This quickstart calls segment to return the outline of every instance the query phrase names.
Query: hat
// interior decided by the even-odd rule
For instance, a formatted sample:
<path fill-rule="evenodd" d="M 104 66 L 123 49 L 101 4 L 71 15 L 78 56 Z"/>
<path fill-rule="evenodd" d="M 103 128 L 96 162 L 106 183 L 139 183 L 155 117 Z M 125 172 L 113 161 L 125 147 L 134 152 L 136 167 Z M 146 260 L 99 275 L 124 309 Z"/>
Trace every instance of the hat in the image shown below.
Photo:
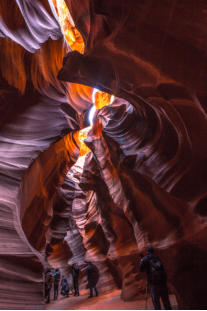
<path fill-rule="evenodd" d="M 147 245 L 147 249 L 146 247 L 148 253 L 153 253 L 154 251 L 153 247 L 150 245 L 148 247 Z"/>

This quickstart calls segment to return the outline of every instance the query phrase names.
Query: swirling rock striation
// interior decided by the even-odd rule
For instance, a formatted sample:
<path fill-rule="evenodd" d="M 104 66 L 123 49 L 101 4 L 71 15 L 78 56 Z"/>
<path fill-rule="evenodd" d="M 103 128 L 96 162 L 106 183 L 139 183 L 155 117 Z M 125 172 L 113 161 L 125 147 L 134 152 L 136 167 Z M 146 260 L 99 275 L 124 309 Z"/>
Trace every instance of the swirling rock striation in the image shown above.
<path fill-rule="evenodd" d="M 156 5 L 151 1 L 144 3 L 131 1 L 125 2 L 115 1 L 90 1 L 84 0 L 78 8 L 75 1 L 71 1 L 70 6 L 76 24 L 87 40 L 85 54 L 81 55 L 73 51 L 67 55 L 58 77 L 63 80 L 89 85 L 114 94 L 125 101 L 120 109 L 119 103 L 103 109 L 98 113 L 100 131 L 96 135 L 93 129 L 86 141 L 93 152 L 103 179 L 114 203 L 122 206 L 124 211 L 129 211 L 128 217 L 133 223 L 134 232 L 141 235 L 137 238 L 139 250 L 147 242 L 153 243 L 161 257 L 165 260 L 170 282 L 173 286 L 176 293 L 180 308 L 202 308 L 206 305 L 204 292 L 206 273 L 206 243 L 204 239 L 206 232 L 205 204 L 207 187 L 206 182 L 206 146 L 203 134 L 206 133 L 206 109 L 205 105 L 206 91 L 206 53 L 204 48 L 206 35 L 206 4 L 202 1 L 189 3 L 187 9 L 183 2 L 172 1 L 170 6 L 159 1 Z M 127 101 L 135 107 L 127 124 L 126 115 L 134 109 L 127 106 Z M 193 273 L 192 280 L 187 272 L 187 267 L 192 271 L 197 271 L 197 276 Z M 82 18 L 89 15 L 91 20 Z M 186 18 L 193 14 L 193 18 Z M 122 116 L 123 123 L 119 122 Z"/>
<path fill-rule="evenodd" d="M 150 242 L 165 263 L 171 289 L 176 295 L 180 309 L 206 309 L 205 285 L 207 276 L 206 207 L 207 186 L 206 181 L 206 73 L 206 3 L 201 0 L 194 0 L 190 2 L 172 0 L 169 4 L 162 1 L 100 1 L 92 0 L 66 1 L 76 25 L 84 38 L 85 50 L 83 55 L 76 52 L 71 52 L 64 39 L 51 1 L 5 1 L 0 2 L 1 87 L 0 92 L 0 177 L 0 267 L 2 279 L 0 286 L 0 306 L 4 308 L 43 308 L 43 268 L 50 264 L 55 267 L 61 267 L 62 273 L 68 273 L 71 263 L 79 262 L 81 266 L 81 287 L 85 289 L 84 261 L 91 260 L 99 270 L 98 286 L 104 292 L 116 287 L 122 288 L 122 299 L 127 300 L 141 297 L 144 292 L 143 278 L 138 271 L 138 256 Z M 77 131 L 85 122 L 86 111 L 91 105 L 92 86 L 116 95 L 115 102 L 97 111 L 94 123 L 85 142 L 92 151 L 78 160 L 80 144 Z"/>
<path fill-rule="evenodd" d="M 62 104 L 67 102 L 66 94 L 63 90 L 63 86 L 55 77 L 61 63 L 65 46 L 61 31 L 57 21 L 52 14 L 48 5 L 45 1 L 37 2 L 35 7 L 33 1 L 1 1 L 0 5 L 1 27 L 1 36 L 0 40 L 1 54 L 0 125 L 0 172 L 1 176 L 0 189 L 0 260 L 2 281 L 0 287 L 0 308 L 7 309 L 40 309 L 44 308 L 44 300 L 43 271 L 46 264 L 44 254 L 38 251 L 44 245 L 40 229 L 48 227 L 51 210 L 42 210 L 40 190 L 45 190 L 45 184 L 41 189 L 41 177 L 37 170 L 46 165 L 52 155 L 45 157 L 43 155 L 50 145 L 61 139 L 66 131 L 78 128 L 76 119 L 71 116 L 67 119 L 61 108 Z M 46 60 L 46 50 L 51 53 L 50 57 L 47 56 L 48 62 L 53 56 L 53 66 L 47 67 L 47 65 L 40 62 Z M 29 179 L 23 186 L 22 181 L 31 167 L 35 168 Z M 29 211 L 23 202 L 33 200 L 35 209 Z M 22 197 L 26 187 L 30 197 Z M 35 236 L 27 235 L 28 231 L 35 232 Z M 53 179 L 52 184 L 58 185 L 58 180 Z M 40 156 L 39 160 L 32 167 L 32 163 Z M 53 149 L 57 152 L 58 142 Z M 36 192 L 36 200 L 32 195 Z M 49 37 L 58 41 L 48 40 Z M 47 33 L 42 30 L 47 28 Z M 29 51 L 36 52 L 32 55 Z"/>

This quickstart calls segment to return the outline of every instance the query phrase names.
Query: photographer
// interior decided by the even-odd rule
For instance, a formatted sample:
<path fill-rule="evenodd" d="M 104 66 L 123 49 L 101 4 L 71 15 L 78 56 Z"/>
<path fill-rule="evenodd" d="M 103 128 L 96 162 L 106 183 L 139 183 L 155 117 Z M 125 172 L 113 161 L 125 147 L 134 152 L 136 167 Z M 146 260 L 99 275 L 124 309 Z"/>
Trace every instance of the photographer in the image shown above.
<path fill-rule="evenodd" d="M 140 271 L 142 272 L 146 272 L 151 295 L 153 304 L 154 305 L 154 309 L 161 309 L 160 298 L 161 298 L 165 309 L 168 310 L 168 309 L 172 309 L 171 306 L 168 293 L 167 282 L 167 276 L 164 268 L 162 263 L 160 259 L 154 255 L 154 250 L 152 246 L 148 246 L 147 249 L 147 255 L 145 256 L 141 256 L 142 258 L 140 264 Z"/>

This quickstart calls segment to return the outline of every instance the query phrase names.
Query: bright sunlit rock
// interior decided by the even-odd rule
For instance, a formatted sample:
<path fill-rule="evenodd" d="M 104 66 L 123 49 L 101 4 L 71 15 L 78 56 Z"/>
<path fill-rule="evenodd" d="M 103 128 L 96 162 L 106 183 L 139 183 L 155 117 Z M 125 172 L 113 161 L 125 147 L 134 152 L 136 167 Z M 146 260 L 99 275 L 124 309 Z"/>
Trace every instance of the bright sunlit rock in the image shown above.
<path fill-rule="evenodd" d="M 96 107 L 94 106 L 92 106 L 89 112 L 89 116 L 88 119 L 89 117 L 89 122 L 92 127 L 93 121 L 93 119 L 96 111 Z"/>
<path fill-rule="evenodd" d="M 85 140 L 87 136 L 89 131 L 91 128 L 91 126 L 88 127 L 83 129 L 79 131 L 78 136 L 79 142 L 80 140 L 80 150 L 79 157 L 81 157 L 85 155 L 89 152 L 90 152 L 90 150 L 84 142 L 84 138 Z"/>
<path fill-rule="evenodd" d="M 108 93 L 104 92 L 101 91 L 95 88 L 94 88 L 92 96 L 92 100 L 94 104 L 96 107 L 96 109 L 100 109 L 105 106 L 110 105 L 114 100 L 114 96 Z"/>
<path fill-rule="evenodd" d="M 56 9 L 56 10 L 62 30 L 68 43 L 72 50 L 75 50 L 82 54 L 84 53 L 84 48 L 85 48 L 83 39 L 80 33 L 75 26 L 73 19 L 67 6 L 64 0 L 53 0 L 53 3 Z"/>

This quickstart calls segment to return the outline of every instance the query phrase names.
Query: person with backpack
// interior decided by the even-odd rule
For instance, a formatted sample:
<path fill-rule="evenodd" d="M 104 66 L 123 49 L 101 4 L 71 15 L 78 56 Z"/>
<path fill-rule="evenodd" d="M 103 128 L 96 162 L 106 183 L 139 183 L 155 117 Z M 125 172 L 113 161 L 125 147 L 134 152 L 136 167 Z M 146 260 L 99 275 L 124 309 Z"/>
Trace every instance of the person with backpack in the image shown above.
<path fill-rule="evenodd" d="M 59 268 L 55 269 L 55 272 L 53 276 L 54 280 L 54 300 L 57 300 L 59 291 L 59 287 L 60 279 L 61 278 L 59 269 L 57 269 Z"/>
<path fill-rule="evenodd" d="M 61 282 L 61 295 L 65 297 L 69 297 L 69 285 L 67 280 L 63 275 Z"/>
<path fill-rule="evenodd" d="M 45 276 L 45 295 L 46 303 L 50 303 L 50 294 L 53 282 L 53 276 L 50 268 L 49 267 L 46 271 Z"/>
<path fill-rule="evenodd" d="M 164 268 L 162 263 L 160 259 L 154 255 L 154 250 L 152 246 L 151 245 L 147 247 L 147 255 L 142 257 L 140 264 L 140 271 L 142 272 L 146 272 L 147 276 L 148 283 L 150 290 L 151 295 L 153 304 L 154 305 L 154 309 L 159 310 L 161 309 L 160 298 L 161 298 L 165 309 L 168 310 L 172 309 L 170 303 L 167 285 L 167 276 Z"/>
<path fill-rule="evenodd" d="M 93 296 L 93 289 L 96 295 L 97 297 L 98 295 L 98 291 L 96 287 L 97 279 L 96 275 L 95 266 L 90 262 L 88 262 L 87 267 L 87 271 L 88 285 L 90 292 L 90 294 L 88 298 L 92 298 Z"/>

